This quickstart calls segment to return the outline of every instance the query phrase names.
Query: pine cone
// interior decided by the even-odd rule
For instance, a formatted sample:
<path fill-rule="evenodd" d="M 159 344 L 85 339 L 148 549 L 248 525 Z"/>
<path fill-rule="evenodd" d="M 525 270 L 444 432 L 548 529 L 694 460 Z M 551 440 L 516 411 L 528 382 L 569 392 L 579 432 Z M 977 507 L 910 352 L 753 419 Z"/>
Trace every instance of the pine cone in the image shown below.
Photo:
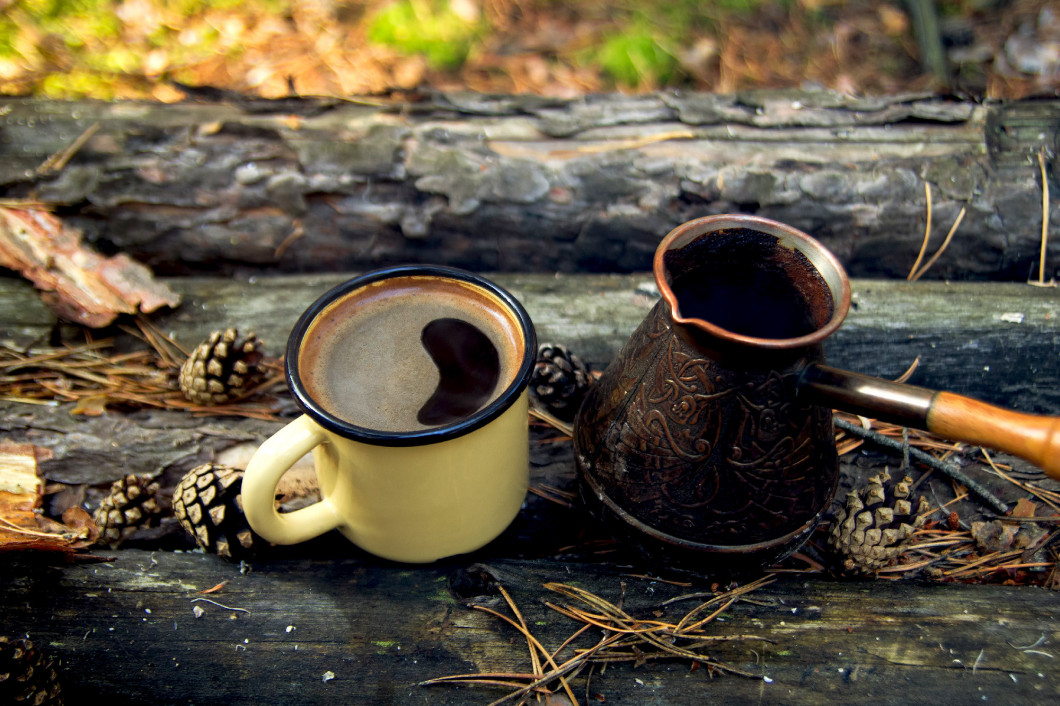
<path fill-rule="evenodd" d="M 183 477 L 174 492 L 173 509 L 178 521 L 204 550 L 231 559 L 239 559 L 249 556 L 265 542 L 251 530 L 242 509 L 241 490 L 244 471 L 217 464 L 207 463 L 194 468 Z"/>
<path fill-rule="evenodd" d="M 36 649 L 31 641 L 24 639 L 12 640 L 4 636 L 0 636 L 0 704 L 24 704 L 36 706 L 60 706 L 63 702 L 57 669 L 54 660 L 48 658 Z"/>
<path fill-rule="evenodd" d="M 99 542 L 116 547 L 139 529 L 158 526 L 164 512 L 157 498 L 159 484 L 146 475 L 139 476 L 130 474 L 112 484 L 109 494 L 103 499 L 93 516 L 101 532 Z"/>
<path fill-rule="evenodd" d="M 201 405 L 223 404 L 242 397 L 263 376 L 259 366 L 264 357 L 262 342 L 251 332 L 244 340 L 239 340 L 237 328 L 229 328 L 214 332 L 192 352 L 181 368 L 179 379 L 180 389 L 188 400 Z"/>
<path fill-rule="evenodd" d="M 531 379 L 529 388 L 533 397 L 550 412 L 564 421 L 572 422 L 587 391 L 593 380 L 590 369 L 579 357 L 573 354 L 564 345 L 547 343 L 540 346 Z"/>
<path fill-rule="evenodd" d="M 923 526 L 928 505 L 923 496 L 919 498 L 915 512 L 910 497 L 911 478 L 906 476 L 899 482 L 889 485 L 890 476 L 884 472 L 870 479 L 864 489 L 848 493 L 845 506 L 839 510 L 829 536 L 829 545 L 842 557 L 844 569 L 853 573 L 871 574 L 893 562 L 899 556 L 915 530 Z"/>

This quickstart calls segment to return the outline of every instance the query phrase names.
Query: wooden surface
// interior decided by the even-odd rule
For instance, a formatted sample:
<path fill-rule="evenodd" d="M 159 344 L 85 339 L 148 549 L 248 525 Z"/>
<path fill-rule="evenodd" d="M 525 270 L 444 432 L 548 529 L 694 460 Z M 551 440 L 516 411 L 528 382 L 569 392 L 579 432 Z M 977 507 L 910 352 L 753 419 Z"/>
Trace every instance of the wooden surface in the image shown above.
<path fill-rule="evenodd" d="M 689 600 L 660 609 L 663 601 L 694 589 L 629 576 L 637 571 L 617 566 L 555 559 L 516 561 L 488 556 L 417 568 L 382 565 L 360 555 L 330 559 L 291 559 L 254 565 L 248 573 L 211 555 L 121 550 L 113 563 L 59 566 L 16 560 L 0 576 L 7 632 L 26 632 L 48 652 L 61 656 L 68 703 L 251 704 L 274 703 L 485 704 L 507 693 L 502 689 L 418 685 L 425 679 L 485 671 L 530 671 L 526 641 L 497 618 L 465 606 L 471 601 L 505 611 L 501 597 L 450 588 L 468 573 L 490 572 L 509 591 L 540 642 L 554 650 L 579 626 L 542 605 L 559 599 L 541 586 L 550 581 L 574 583 L 614 602 L 624 595 L 626 612 L 643 617 L 679 618 L 695 604 Z M 590 679 L 587 699 L 584 678 L 573 680 L 582 704 L 823 703 L 1054 703 L 1060 694 L 1060 675 L 1055 654 L 1060 634 L 1060 596 L 1047 590 L 880 581 L 850 583 L 787 576 L 729 609 L 713 634 L 748 637 L 719 645 L 714 658 L 771 681 L 728 675 L 714 677 L 681 661 L 612 666 Z M 221 592 L 204 596 L 197 592 L 229 580 Z M 206 597 L 230 609 L 199 600 Z"/>
<path fill-rule="evenodd" d="M 825 346 L 830 364 L 863 373 L 896 379 L 919 357 L 919 365 L 910 383 L 960 393 L 1028 413 L 1060 414 L 1060 303 L 1054 290 L 1009 283 L 955 283 L 860 280 L 854 282 L 854 305 L 844 325 Z M 43 466 L 54 481 L 91 482 L 119 477 L 129 470 L 141 473 L 182 472 L 229 445 L 259 442 L 280 424 L 253 420 L 200 419 L 177 413 L 155 411 L 76 418 L 60 407 L 32 407 L 1 402 L 0 431 L 19 438 L 29 437 L 56 452 Z M 654 298 L 650 275 L 556 275 L 503 274 L 492 277 L 522 300 L 533 318 L 540 342 L 562 342 L 601 370 L 645 316 Z M 180 309 L 157 316 L 157 323 L 186 347 L 193 347 L 213 330 L 233 326 L 259 333 L 270 355 L 280 356 L 293 323 L 308 304 L 350 275 L 302 275 L 239 279 L 177 278 L 166 280 L 185 302 Z M 47 340 L 57 320 L 39 301 L 33 289 L 21 280 L 0 278 L 0 337 L 21 345 Z M 278 400 L 285 416 L 296 413 L 288 399 Z M 81 333 L 67 330 L 66 334 L 74 343 L 84 341 Z"/>
<path fill-rule="evenodd" d="M 60 660 L 68 703 L 411 703 L 489 703 L 505 690 L 419 685 L 423 680 L 465 672 L 529 670 L 525 640 L 500 620 L 466 606 L 470 602 L 505 608 L 483 575 L 508 589 L 539 640 L 554 650 L 579 627 L 543 605 L 558 598 L 542 586 L 551 581 L 569 582 L 622 605 L 638 617 L 676 618 L 692 607 L 687 601 L 662 607 L 665 599 L 710 587 L 713 581 L 647 562 L 608 540 L 581 511 L 531 494 L 517 520 L 501 538 L 480 552 L 428 566 L 398 566 L 371 558 L 337 536 L 274 551 L 243 566 L 189 551 L 183 534 L 163 534 L 115 551 L 93 552 L 113 562 L 65 563 L 55 556 L 0 556 L 0 633 L 29 637 Z M 885 580 L 837 581 L 824 574 L 788 574 L 729 609 L 712 630 L 737 639 L 719 644 L 712 657 L 758 677 L 718 676 L 680 660 L 614 665 L 573 686 L 581 703 L 819 703 L 826 698 L 841 702 L 900 703 L 913 701 L 1054 703 L 1059 693 L 1060 593 L 1041 589 Z M 1055 291 L 1014 284 L 901 283 L 860 280 L 854 282 L 856 307 L 828 350 L 831 364 L 894 378 L 920 355 L 915 380 L 1032 412 L 1060 414 L 1060 317 Z M 99 417 L 72 416 L 69 407 L 0 403 L 0 438 L 46 446 L 54 457 L 41 465 L 49 480 L 97 489 L 126 472 L 150 473 L 169 488 L 193 465 L 257 444 L 298 411 L 282 391 L 273 395 L 277 421 L 192 416 L 177 411 L 110 411 Z M 599 365 L 611 357 L 646 312 L 652 298 L 647 275 L 572 276 L 494 275 L 527 305 L 542 339 L 562 342 Z M 183 307 L 155 318 L 157 324 L 189 347 L 211 330 L 231 325 L 258 330 L 275 356 L 299 312 L 346 275 L 166 280 L 183 296 Z M 56 322 L 24 282 L 6 278 L 0 281 L 0 337 L 21 346 L 50 337 Z M 549 427 L 534 426 L 531 445 L 531 483 L 576 490 L 571 446 Z M 847 488 L 878 469 L 899 465 L 900 456 L 868 448 L 844 458 L 842 483 Z M 923 487 L 942 503 L 953 499 L 952 483 L 933 475 Z M 1015 487 L 969 469 L 1011 504 L 1022 495 Z M 983 516 L 984 508 L 969 500 L 949 506 L 967 517 Z M 1036 477 L 1034 469 L 1016 463 L 1021 477 Z M 70 341 L 84 340 L 68 328 L 59 328 Z M 685 586 L 641 578 L 647 573 Z M 217 593 L 198 593 L 228 581 Z"/>
<path fill-rule="evenodd" d="M 173 104 L 40 101 L 0 98 L 0 198 L 37 200 L 53 206 L 104 250 L 122 251 L 166 274 L 354 270 L 407 261 L 457 265 L 480 271 L 630 272 L 648 270 L 657 240 L 675 226 L 699 215 L 738 212 L 768 216 L 807 231 L 835 252 L 855 276 L 904 277 L 912 266 L 924 234 L 931 187 L 933 252 L 963 207 L 968 209 L 957 234 L 928 277 L 1022 280 L 1037 276 L 1042 210 L 1041 151 L 1054 195 L 1057 191 L 1058 99 L 979 103 L 924 94 L 856 98 L 825 91 L 766 91 L 729 95 L 666 93 L 637 96 L 603 95 L 571 100 L 466 94 L 432 94 L 363 101 L 279 100 Z M 61 170 L 41 168 L 89 130 L 96 130 Z M 1060 240 L 1053 238 L 1045 279 L 1055 272 Z M 1052 229 L 1060 225 L 1060 209 L 1052 208 Z"/>

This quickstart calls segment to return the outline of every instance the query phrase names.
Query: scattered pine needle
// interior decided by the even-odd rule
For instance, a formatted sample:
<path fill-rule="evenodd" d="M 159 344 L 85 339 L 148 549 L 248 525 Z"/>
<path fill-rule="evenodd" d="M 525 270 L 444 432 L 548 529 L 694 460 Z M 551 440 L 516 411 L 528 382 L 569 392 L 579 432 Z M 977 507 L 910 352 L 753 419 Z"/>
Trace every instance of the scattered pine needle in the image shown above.
<path fill-rule="evenodd" d="M 83 131 L 69 146 L 54 154 L 37 167 L 36 173 L 40 175 L 53 174 L 62 171 L 69 162 L 86 143 L 99 131 L 101 124 L 97 121 Z"/>
<path fill-rule="evenodd" d="M 1028 281 L 1030 285 L 1041 287 L 1056 287 L 1055 279 L 1051 278 L 1047 283 L 1044 279 L 1048 238 L 1049 214 L 1049 188 L 1045 160 L 1045 148 L 1043 145 L 1038 153 L 1038 161 L 1041 174 L 1042 184 L 1042 225 L 1039 270 L 1038 281 Z"/>
<path fill-rule="evenodd" d="M 529 492 L 548 501 L 567 508 L 574 508 L 574 501 L 577 497 L 576 493 L 565 491 L 543 484 L 532 485 L 528 488 Z"/>
<path fill-rule="evenodd" d="M 907 382 L 912 376 L 920 364 L 920 356 L 918 355 L 910 365 L 905 372 L 895 379 L 895 382 L 900 383 Z"/>
<path fill-rule="evenodd" d="M 210 588 L 202 590 L 197 593 L 201 594 L 210 594 L 218 592 L 222 590 L 231 580 L 225 580 Z"/>
<path fill-rule="evenodd" d="M 422 686 L 449 684 L 517 688 L 490 705 L 521 699 L 532 693 L 546 695 L 555 693 L 553 684 L 558 683 L 572 704 L 579 704 L 568 683 L 586 667 L 631 661 L 636 665 L 655 659 L 686 659 L 715 671 L 756 679 L 764 678 L 715 660 L 703 650 L 720 642 L 767 639 L 756 635 L 722 633 L 713 635 L 705 629 L 719 616 L 750 593 L 773 582 L 776 577 L 768 575 L 742 586 L 710 597 L 687 613 L 676 623 L 655 619 L 637 619 L 617 605 L 582 588 L 564 583 L 545 583 L 544 588 L 566 598 L 570 602 L 564 605 L 544 604 L 554 611 L 582 625 L 554 651 L 550 653 L 531 635 L 519 610 L 508 592 L 501 588 L 501 593 L 515 618 L 508 617 L 490 608 L 475 605 L 471 607 L 495 616 L 514 627 L 528 640 L 534 670 L 530 673 L 492 672 L 446 676 L 421 682 Z M 589 647 L 575 647 L 575 640 L 591 628 L 603 630 L 603 637 Z M 570 649 L 574 655 L 558 663 L 559 655 Z M 543 656 L 550 667 L 549 672 L 544 672 L 538 655 Z"/>
<path fill-rule="evenodd" d="M 966 213 L 967 206 L 962 206 L 960 211 L 943 242 L 938 249 L 924 265 L 919 270 L 915 270 L 909 277 L 909 281 L 915 281 L 921 278 L 927 271 L 936 262 L 946 249 L 951 241 Z"/>
<path fill-rule="evenodd" d="M 1060 495 L 1043 489 L 1028 483 L 1022 482 L 1005 473 L 994 461 L 989 452 L 985 449 L 980 449 L 981 453 L 986 460 L 992 470 L 998 475 L 1022 490 L 1033 495 L 1047 505 L 1056 512 L 1060 514 Z"/>
<path fill-rule="evenodd" d="M 912 281 L 915 274 L 918 270 L 925 254 L 930 237 L 932 224 L 932 200 L 930 183 L 925 180 L 924 185 L 926 200 L 926 220 L 925 231 L 920 251 L 907 277 L 907 281 Z"/>
<path fill-rule="evenodd" d="M 187 355 L 181 346 L 141 316 L 137 321 L 137 328 L 124 328 L 134 339 L 143 343 L 143 347 L 126 352 L 119 352 L 113 339 L 93 340 L 88 332 L 84 344 L 18 349 L 8 345 L 0 345 L 0 400 L 31 404 L 75 403 L 71 413 L 92 416 L 102 415 L 110 406 L 133 409 L 148 408 L 178 410 L 198 415 L 238 416 L 273 421 L 278 419 L 276 405 L 265 402 L 254 402 L 249 399 L 283 383 L 283 375 L 279 360 L 266 360 L 263 364 L 266 374 L 262 382 L 251 390 L 243 400 L 216 406 L 197 405 L 187 400 L 179 390 L 176 381 L 180 366 Z"/>
<path fill-rule="evenodd" d="M 529 411 L 530 416 L 543 422 L 561 432 L 567 437 L 573 436 L 573 425 L 558 418 L 536 404 L 532 404 Z"/>

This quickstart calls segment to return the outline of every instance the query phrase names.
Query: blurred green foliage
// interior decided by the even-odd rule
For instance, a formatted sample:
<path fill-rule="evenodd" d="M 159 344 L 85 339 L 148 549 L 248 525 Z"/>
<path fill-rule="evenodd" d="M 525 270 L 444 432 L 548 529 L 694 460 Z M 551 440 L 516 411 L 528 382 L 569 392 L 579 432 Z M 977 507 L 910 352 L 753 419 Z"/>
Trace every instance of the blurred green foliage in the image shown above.
<path fill-rule="evenodd" d="M 667 41 L 649 27 L 629 27 L 629 28 L 607 37 L 600 48 L 587 54 L 587 61 L 597 61 L 601 68 L 619 84 L 630 87 L 637 87 L 643 84 L 664 85 L 673 78 L 678 68 L 678 60 L 674 53 L 666 48 Z"/>
<path fill-rule="evenodd" d="M 433 67 L 445 70 L 453 70 L 462 66 L 476 41 L 480 39 L 487 29 L 482 20 L 470 21 L 457 14 L 446 0 L 400 0 L 384 7 L 372 20 L 368 29 L 368 40 L 384 45 L 396 48 L 404 53 L 424 55 Z"/>
<path fill-rule="evenodd" d="M 287 16 L 298 6 L 297 0 L 141 0 L 138 6 L 116 0 L 10 0 L 6 4 L 0 20 L 0 60 L 36 68 L 37 75 L 30 84 L 34 93 L 55 97 L 115 97 L 117 83 L 143 79 L 143 54 L 153 50 L 164 52 L 172 68 L 217 52 L 235 58 L 241 49 L 229 42 L 220 47 L 217 27 L 202 18 L 213 12 L 239 12 L 248 17 Z M 594 16 L 594 38 L 572 55 L 557 57 L 608 75 L 617 87 L 663 86 L 681 79 L 680 48 L 697 32 L 713 29 L 728 14 L 750 12 L 774 0 L 627 0 L 620 2 L 557 3 L 552 0 L 535 0 L 542 8 Z M 472 52 L 487 45 L 491 32 L 486 12 L 457 12 L 450 0 L 366 0 L 353 4 L 366 10 L 365 36 L 369 42 L 409 55 L 423 55 L 434 70 L 455 71 L 463 66 Z"/>
<path fill-rule="evenodd" d="M 435 74 L 470 68 L 483 77 L 497 74 L 536 53 L 535 69 L 579 87 L 649 89 L 702 82 L 719 61 L 710 48 L 724 46 L 730 27 L 753 33 L 759 21 L 769 33 L 788 20 L 802 31 L 800 37 L 829 36 L 841 8 L 859 6 L 870 27 L 879 27 L 885 6 L 900 14 L 901 0 L 886 0 L 873 21 L 873 0 L 527 0 L 148 0 L 0 0 L 0 93 L 28 93 L 53 98 L 153 96 L 167 77 L 186 83 L 229 81 L 241 90 L 260 90 L 264 81 L 293 80 L 319 90 L 347 90 L 342 78 L 365 66 L 380 73 L 363 84 L 384 86 L 395 55 L 422 56 Z M 907 52 L 876 50 L 872 61 L 880 73 L 897 76 L 907 71 Z M 966 14 L 995 0 L 937 0 L 941 15 Z M 347 57 L 364 49 L 370 61 L 352 63 Z M 270 55 L 274 41 L 283 41 L 283 57 Z M 322 78 L 315 83 L 306 74 L 315 71 Z M 847 25 L 849 31 L 861 32 L 858 25 Z"/>
<path fill-rule="evenodd" d="M 61 98 L 87 97 L 109 99 L 120 96 L 129 82 L 143 81 L 142 66 L 144 50 L 161 49 L 172 63 L 206 55 L 215 49 L 218 31 L 207 22 L 197 22 L 195 32 L 184 33 L 191 19 L 200 19 L 208 12 L 238 11 L 251 15 L 287 13 L 295 0 L 147 0 L 132 8 L 123 19 L 121 12 L 123 3 L 118 0 L 10 0 L 0 18 L 0 59 L 36 68 L 41 73 L 30 84 L 35 94 Z"/>
<path fill-rule="evenodd" d="M 589 66 L 598 66 L 619 85 L 632 88 L 667 85 L 680 79 L 681 71 L 679 56 L 680 48 L 690 43 L 697 34 L 716 29 L 727 16 L 748 14 L 766 5 L 787 7 L 793 0 L 716 0 L 709 2 L 698 0 L 669 0 L 665 2 L 650 0 L 632 0 L 617 7 L 612 29 L 603 36 L 602 43 L 581 53 L 581 62 Z"/>
<path fill-rule="evenodd" d="M 41 31 L 60 37 L 69 47 L 83 46 L 86 37 L 104 39 L 117 37 L 120 32 L 120 22 L 113 12 L 113 3 L 108 0 L 15 0 L 0 20 L 0 56 L 8 56 L 16 53 L 21 21 L 30 21 Z"/>

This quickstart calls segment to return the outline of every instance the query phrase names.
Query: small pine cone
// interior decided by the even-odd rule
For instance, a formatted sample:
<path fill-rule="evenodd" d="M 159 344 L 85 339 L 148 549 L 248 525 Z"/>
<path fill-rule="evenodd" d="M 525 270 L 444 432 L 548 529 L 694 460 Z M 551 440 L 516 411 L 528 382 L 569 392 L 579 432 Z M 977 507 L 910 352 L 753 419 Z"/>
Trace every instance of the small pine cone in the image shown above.
<path fill-rule="evenodd" d="M 138 476 L 131 474 L 114 482 L 108 494 L 102 501 L 93 516 L 100 529 L 99 542 L 115 548 L 138 530 L 159 525 L 163 514 L 163 510 L 157 498 L 160 485 L 147 475 Z"/>
<path fill-rule="evenodd" d="M 882 473 L 872 478 L 862 490 L 848 493 L 845 505 L 839 510 L 829 536 L 829 545 L 841 556 L 844 569 L 852 573 L 871 574 L 896 560 L 916 529 L 923 526 L 928 505 L 923 497 L 919 497 L 915 510 L 910 497 L 911 477 L 905 476 L 900 482 L 889 484 L 889 474 Z"/>
<path fill-rule="evenodd" d="M 60 706 L 63 702 L 58 672 L 54 661 L 36 649 L 31 641 L 24 639 L 12 639 L 0 635 L 0 704 L 24 704 L 36 706 Z"/>
<path fill-rule="evenodd" d="M 223 404 L 242 397 L 261 378 L 260 364 L 264 357 L 262 342 L 252 332 L 240 341 L 237 329 L 229 328 L 214 332 L 196 348 L 182 366 L 179 377 L 180 388 L 185 397 L 192 402 L 205 406 Z"/>
<path fill-rule="evenodd" d="M 568 422 L 572 421 L 593 379 L 590 368 L 578 356 L 573 354 L 564 345 L 547 343 L 540 346 L 531 379 L 529 388 L 533 398 L 557 417 Z"/>
<path fill-rule="evenodd" d="M 241 494 L 243 471 L 218 464 L 207 463 L 194 468 L 185 475 L 177 486 L 173 498 L 173 511 L 181 525 L 204 550 L 231 559 L 239 559 L 248 557 L 265 542 L 252 531 L 243 512 Z"/>

